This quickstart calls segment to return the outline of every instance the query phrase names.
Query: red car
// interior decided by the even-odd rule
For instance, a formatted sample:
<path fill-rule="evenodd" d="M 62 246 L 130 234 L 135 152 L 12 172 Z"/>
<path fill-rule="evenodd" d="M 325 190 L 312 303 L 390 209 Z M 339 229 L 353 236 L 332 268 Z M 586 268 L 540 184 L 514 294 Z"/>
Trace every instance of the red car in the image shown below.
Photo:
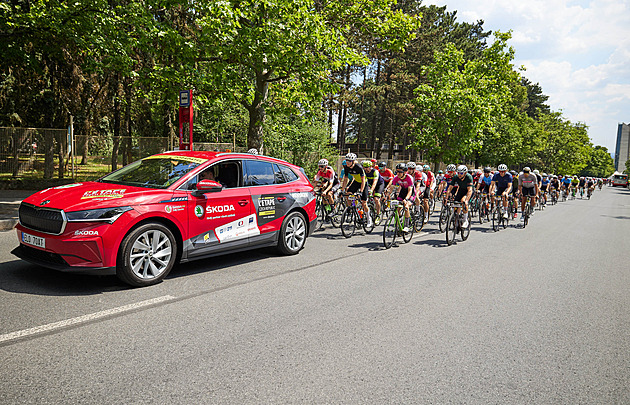
<path fill-rule="evenodd" d="M 265 246 L 276 246 L 284 254 L 296 254 L 301 250 L 316 221 L 313 188 L 301 168 L 274 158 L 248 154 L 176 151 L 150 156 L 115 171 L 94 182 L 77 183 L 46 189 L 25 199 L 20 206 L 17 233 L 20 244 L 12 253 L 20 258 L 45 267 L 63 271 L 117 275 L 123 281 L 134 286 L 145 286 L 160 282 L 169 272 L 175 263 Z"/>

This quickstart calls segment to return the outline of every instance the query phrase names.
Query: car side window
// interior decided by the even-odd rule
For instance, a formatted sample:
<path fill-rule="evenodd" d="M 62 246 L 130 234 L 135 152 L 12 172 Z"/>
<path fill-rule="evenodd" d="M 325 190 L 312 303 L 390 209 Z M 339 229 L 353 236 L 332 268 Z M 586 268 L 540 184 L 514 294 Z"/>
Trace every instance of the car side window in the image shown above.
<path fill-rule="evenodd" d="M 275 177 L 272 163 L 263 161 L 253 160 L 248 160 L 244 162 L 246 167 L 245 172 L 245 185 L 248 186 L 270 185 L 275 184 Z"/>
<path fill-rule="evenodd" d="M 279 165 L 278 165 L 274 163 L 273 166 L 274 174 L 275 184 L 282 184 L 287 182 L 287 181 L 284 175 L 280 169 L 279 170 Z"/>
<path fill-rule="evenodd" d="M 228 161 L 224 162 L 217 163 L 217 174 L 216 179 L 226 188 L 233 188 L 242 186 L 241 182 L 242 180 L 240 165 L 238 161 Z"/>
<path fill-rule="evenodd" d="M 298 176 L 293 170 L 286 166 L 279 164 L 278 165 L 278 166 L 280 170 L 283 174 L 286 182 L 291 182 L 296 180 L 299 178 Z"/>

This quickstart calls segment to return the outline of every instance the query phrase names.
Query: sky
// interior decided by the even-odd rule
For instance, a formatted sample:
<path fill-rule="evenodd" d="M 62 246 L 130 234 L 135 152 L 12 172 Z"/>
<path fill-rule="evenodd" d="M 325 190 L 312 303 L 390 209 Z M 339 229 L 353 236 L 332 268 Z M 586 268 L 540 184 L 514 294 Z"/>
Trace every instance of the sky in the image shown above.
<path fill-rule="evenodd" d="M 591 1 L 569 0 L 424 0 L 423 5 L 447 6 L 447 11 L 457 11 L 457 21 L 473 23 L 482 19 L 484 30 L 507 32 L 512 29 L 512 39 L 507 43 L 515 49 L 514 65 L 527 68 L 521 74 L 534 83 L 539 83 L 544 94 L 549 96 L 547 103 L 553 111 L 562 112 L 564 118 L 576 123 L 584 123 L 589 127 L 588 132 L 593 144 L 606 146 L 612 154 L 615 150 L 618 123 L 630 123 L 630 0 L 595 0 Z"/>

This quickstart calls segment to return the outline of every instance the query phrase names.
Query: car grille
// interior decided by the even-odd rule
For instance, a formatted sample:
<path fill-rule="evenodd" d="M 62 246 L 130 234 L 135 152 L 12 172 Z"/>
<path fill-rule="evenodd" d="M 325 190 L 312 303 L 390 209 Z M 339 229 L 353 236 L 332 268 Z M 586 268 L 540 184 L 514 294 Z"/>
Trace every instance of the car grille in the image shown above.
<path fill-rule="evenodd" d="M 23 244 L 19 247 L 21 248 L 21 253 L 27 258 L 35 262 L 44 263 L 54 264 L 55 265 L 68 266 L 68 263 L 58 254 L 45 251 L 33 248 Z"/>
<path fill-rule="evenodd" d="M 65 221 L 61 210 L 45 208 L 39 208 L 27 203 L 21 203 L 19 210 L 19 219 L 21 224 L 27 228 L 47 233 L 56 234 L 61 234 L 65 226 Z"/>

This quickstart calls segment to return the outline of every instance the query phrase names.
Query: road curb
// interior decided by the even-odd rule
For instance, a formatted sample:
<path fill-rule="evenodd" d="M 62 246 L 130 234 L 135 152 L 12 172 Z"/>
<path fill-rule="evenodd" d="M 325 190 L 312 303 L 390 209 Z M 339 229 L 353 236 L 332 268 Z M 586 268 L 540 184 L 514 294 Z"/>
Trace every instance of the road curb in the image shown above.
<path fill-rule="evenodd" d="M 10 219 L 0 219 L 0 232 L 12 230 L 18 222 L 18 218 L 14 218 Z"/>

